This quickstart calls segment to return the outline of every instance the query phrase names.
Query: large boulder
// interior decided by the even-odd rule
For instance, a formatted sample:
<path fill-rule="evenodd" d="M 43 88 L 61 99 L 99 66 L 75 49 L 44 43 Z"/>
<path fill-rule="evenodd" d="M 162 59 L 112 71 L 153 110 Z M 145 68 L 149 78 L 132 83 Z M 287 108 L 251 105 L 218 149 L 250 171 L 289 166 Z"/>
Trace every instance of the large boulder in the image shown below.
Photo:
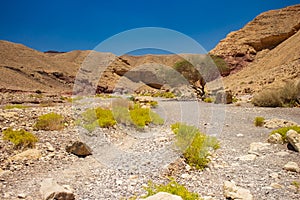
<path fill-rule="evenodd" d="M 289 130 L 286 134 L 287 141 L 288 141 L 290 145 L 292 145 L 295 150 L 295 151 L 300 152 L 300 134 L 294 130 L 290 129 L 292 130 Z"/>

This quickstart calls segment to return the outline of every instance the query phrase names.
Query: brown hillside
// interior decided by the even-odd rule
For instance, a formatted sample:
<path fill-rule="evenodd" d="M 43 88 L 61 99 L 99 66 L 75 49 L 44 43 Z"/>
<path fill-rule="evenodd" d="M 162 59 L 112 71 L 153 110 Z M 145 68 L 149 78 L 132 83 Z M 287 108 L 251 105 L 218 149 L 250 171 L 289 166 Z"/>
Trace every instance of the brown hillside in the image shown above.
<path fill-rule="evenodd" d="M 226 38 L 221 41 L 210 53 L 216 55 L 223 57 L 229 64 L 233 70 L 237 70 L 242 68 L 256 59 L 261 51 L 266 50 L 271 50 L 275 48 L 284 41 L 288 39 L 293 35 L 297 33 L 300 28 L 300 4 L 298 5 L 292 6 L 277 10 L 272 10 L 261 14 L 242 28 L 240 30 L 229 33 Z"/>

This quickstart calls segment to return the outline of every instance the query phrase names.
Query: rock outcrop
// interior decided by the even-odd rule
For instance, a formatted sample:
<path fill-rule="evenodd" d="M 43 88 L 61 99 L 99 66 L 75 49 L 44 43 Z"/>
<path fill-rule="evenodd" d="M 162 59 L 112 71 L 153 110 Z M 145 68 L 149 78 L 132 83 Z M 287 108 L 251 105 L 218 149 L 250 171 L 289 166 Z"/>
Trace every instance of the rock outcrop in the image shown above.
<path fill-rule="evenodd" d="M 264 50 L 271 50 L 278 46 L 281 43 L 289 38 L 293 35 L 297 33 L 300 28 L 300 5 L 296 5 L 277 10 L 273 10 L 263 13 L 256 17 L 253 21 L 249 22 L 246 26 L 239 30 L 229 33 L 226 38 L 221 41 L 210 53 L 224 58 L 234 71 L 235 70 L 240 69 L 244 67 L 249 63 L 254 61 L 259 55 Z"/>

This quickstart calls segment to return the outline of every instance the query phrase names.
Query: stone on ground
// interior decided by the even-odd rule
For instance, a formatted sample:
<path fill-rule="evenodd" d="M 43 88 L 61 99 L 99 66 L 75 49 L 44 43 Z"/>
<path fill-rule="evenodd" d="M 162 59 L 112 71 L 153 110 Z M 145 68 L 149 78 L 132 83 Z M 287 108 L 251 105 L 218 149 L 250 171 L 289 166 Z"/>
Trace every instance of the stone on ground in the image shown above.
<path fill-rule="evenodd" d="M 288 131 L 286 135 L 288 142 L 292 145 L 295 150 L 295 151 L 300 152 L 300 134 L 294 130 L 292 130 L 292 129 Z"/>
<path fill-rule="evenodd" d="M 41 156 L 41 151 L 36 149 L 29 149 L 27 150 L 22 152 L 18 154 L 17 154 L 10 158 L 10 160 L 14 161 L 25 160 L 35 160 L 40 158 Z"/>
<path fill-rule="evenodd" d="M 70 153 L 71 153 L 77 156 L 81 157 L 85 157 L 91 155 L 92 155 L 92 151 L 85 143 L 78 141 L 74 142 L 71 146 L 67 146 L 66 149 L 67 152 Z"/>
<path fill-rule="evenodd" d="M 179 196 L 170 194 L 171 193 L 162 192 L 160 192 L 156 194 L 145 199 L 146 200 L 181 200 L 183 199 Z"/>
<path fill-rule="evenodd" d="M 284 167 L 285 170 L 295 172 L 300 172 L 300 169 L 297 163 L 293 162 L 288 162 Z"/>
<path fill-rule="evenodd" d="M 272 134 L 269 136 L 267 141 L 270 143 L 275 144 L 283 144 L 283 140 L 281 135 L 278 133 L 274 133 L 276 134 Z"/>
<path fill-rule="evenodd" d="M 253 198 L 253 197 L 249 190 L 236 186 L 236 184 L 234 182 L 226 181 L 225 180 L 223 188 L 224 190 L 224 195 L 226 199 L 239 200 L 252 200 Z"/>
<path fill-rule="evenodd" d="M 71 190 L 69 188 L 58 185 L 56 181 L 55 181 L 51 178 L 47 178 L 49 179 L 45 179 L 41 184 L 41 186 L 40 191 L 42 195 L 44 200 L 75 200 L 75 196 Z"/>

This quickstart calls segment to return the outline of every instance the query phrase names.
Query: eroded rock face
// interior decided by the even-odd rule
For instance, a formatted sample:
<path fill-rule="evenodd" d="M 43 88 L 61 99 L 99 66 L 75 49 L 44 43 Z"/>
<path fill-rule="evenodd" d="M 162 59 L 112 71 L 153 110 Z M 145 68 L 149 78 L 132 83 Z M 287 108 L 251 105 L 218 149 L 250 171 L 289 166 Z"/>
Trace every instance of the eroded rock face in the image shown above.
<path fill-rule="evenodd" d="M 226 38 L 221 41 L 210 53 L 221 57 L 225 59 L 232 69 L 238 69 L 242 68 L 248 64 L 256 59 L 256 55 L 260 52 L 267 49 L 271 50 L 284 41 L 289 38 L 297 32 L 300 28 L 300 5 L 296 5 L 277 10 L 273 10 L 263 13 L 258 16 L 252 21 L 248 23 L 245 27 L 237 31 L 229 33 Z"/>

